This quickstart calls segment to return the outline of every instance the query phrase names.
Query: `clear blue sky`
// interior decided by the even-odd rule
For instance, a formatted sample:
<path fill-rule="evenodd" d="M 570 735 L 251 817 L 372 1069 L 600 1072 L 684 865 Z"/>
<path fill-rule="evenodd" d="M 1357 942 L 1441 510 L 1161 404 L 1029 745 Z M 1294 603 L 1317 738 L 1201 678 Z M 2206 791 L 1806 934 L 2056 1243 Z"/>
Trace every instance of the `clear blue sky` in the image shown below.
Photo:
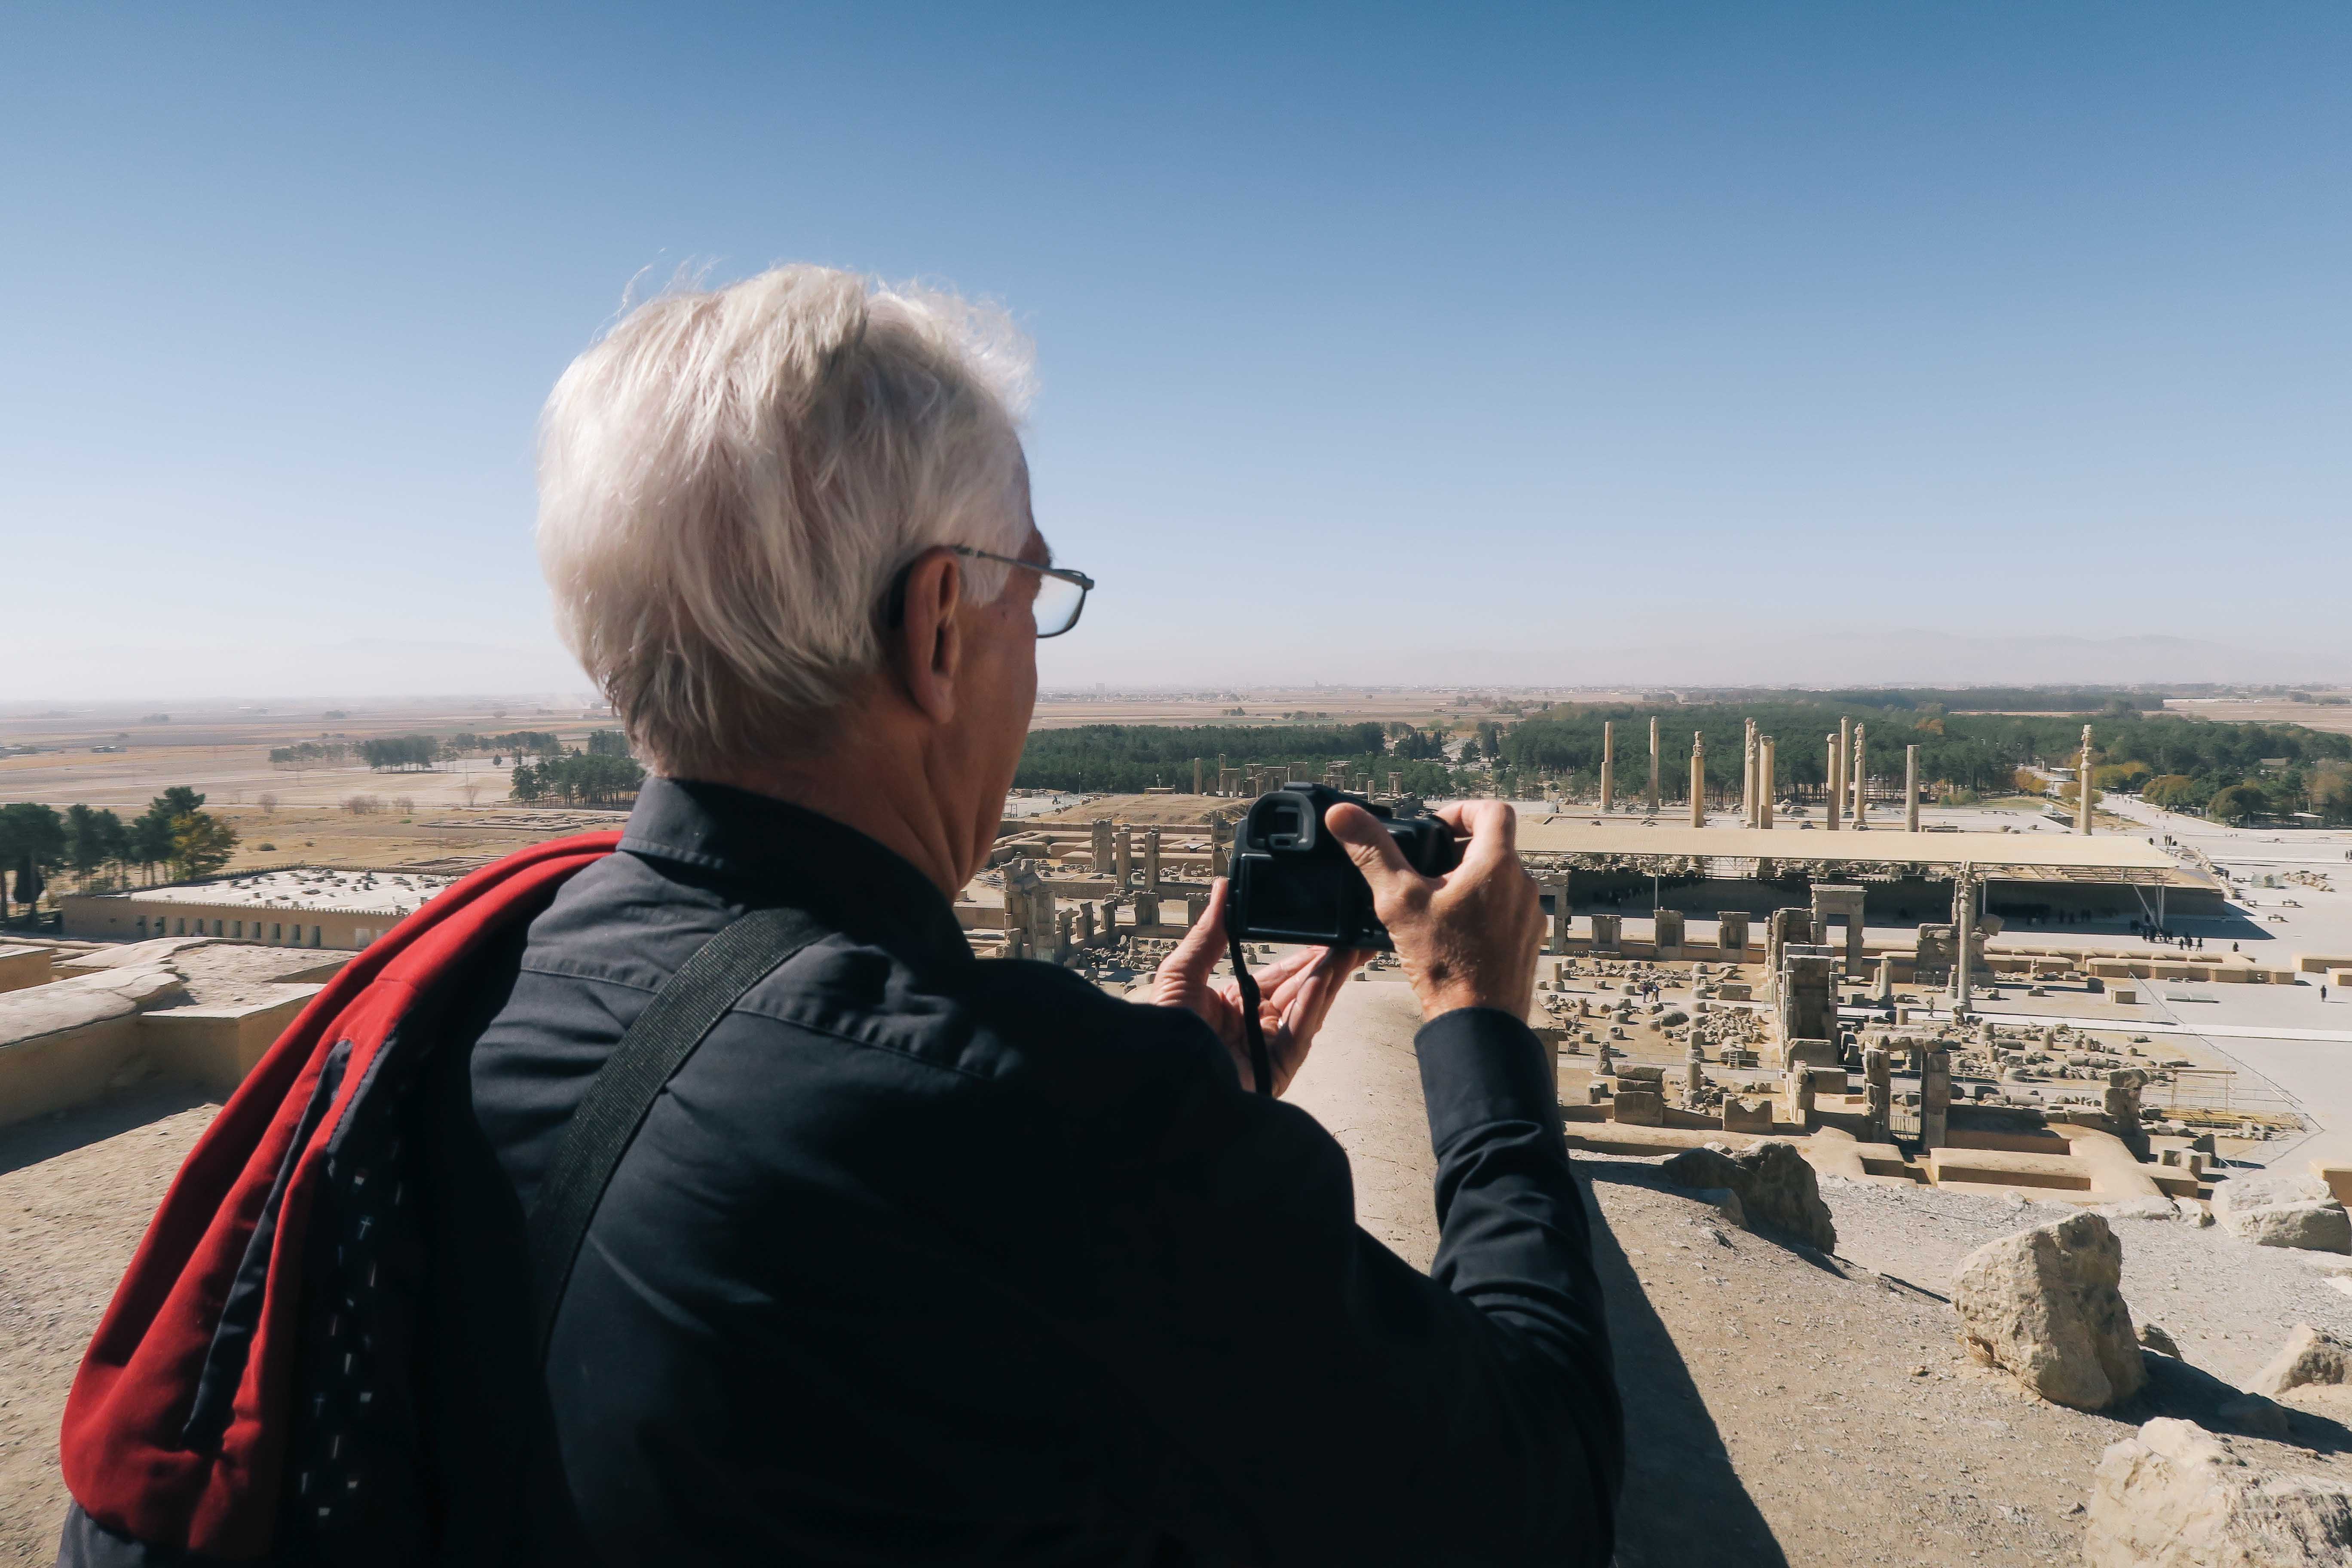
<path fill-rule="evenodd" d="M 11 313 L 0 380 L 0 574 L 10 585 L 0 698 L 303 694 L 338 689 L 524 689 L 563 681 L 529 542 L 530 426 L 545 390 L 638 277 L 698 263 L 723 279 L 790 258 L 935 279 L 1007 302 L 1036 336 L 1043 387 L 1030 435 L 1040 520 L 1062 554 L 1104 584 L 1080 632 L 1046 650 L 1047 682 L 1622 679 L 1627 649 L 1712 649 L 1667 679 L 1768 679 L 1828 632 L 2183 637 L 2257 650 L 2295 678 L 2352 671 L 2343 631 L 2352 453 L 2352 7 L 2058 4 L 1327 7 L 12 7 L 0 24 L 0 211 Z"/>

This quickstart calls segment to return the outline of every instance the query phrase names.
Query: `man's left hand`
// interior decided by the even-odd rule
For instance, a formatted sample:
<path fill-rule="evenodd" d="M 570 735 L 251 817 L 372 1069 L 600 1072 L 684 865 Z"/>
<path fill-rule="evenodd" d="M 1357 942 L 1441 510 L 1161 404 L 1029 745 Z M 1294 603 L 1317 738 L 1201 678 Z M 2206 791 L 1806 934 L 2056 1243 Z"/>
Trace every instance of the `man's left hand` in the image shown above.
<path fill-rule="evenodd" d="M 1307 946 L 1286 956 L 1255 975 L 1261 993 L 1260 1017 L 1275 1081 L 1274 1093 L 1282 1094 L 1300 1069 L 1342 984 L 1372 955 L 1365 952 Z M 1227 954 L 1226 925 L 1230 898 L 1229 881 L 1220 878 L 1213 883 L 1207 910 L 1156 971 L 1151 997 L 1154 1004 L 1187 1008 L 1206 1021 L 1232 1056 L 1244 1089 L 1255 1090 L 1238 979 L 1215 980 L 1213 970 Z"/>

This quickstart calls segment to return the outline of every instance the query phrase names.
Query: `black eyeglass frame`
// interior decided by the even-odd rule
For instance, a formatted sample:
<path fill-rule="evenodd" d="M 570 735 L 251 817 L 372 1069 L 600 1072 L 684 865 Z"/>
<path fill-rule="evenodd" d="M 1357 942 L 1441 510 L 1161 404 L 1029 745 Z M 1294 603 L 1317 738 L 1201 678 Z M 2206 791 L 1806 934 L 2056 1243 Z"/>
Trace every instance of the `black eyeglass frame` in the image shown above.
<path fill-rule="evenodd" d="M 1033 571 L 1073 584 L 1080 590 L 1080 600 L 1068 623 L 1056 632 L 1037 634 L 1041 639 L 1064 635 L 1075 628 L 1082 616 L 1087 596 L 1097 584 L 1090 576 L 1074 569 L 1053 566 L 961 545 L 946 546 L 951 553 Z M 894 576 L 886 605 L 886 624 L 893 629 L 904 624 L 906 587 L 915 562 L 910 562 Z"/>

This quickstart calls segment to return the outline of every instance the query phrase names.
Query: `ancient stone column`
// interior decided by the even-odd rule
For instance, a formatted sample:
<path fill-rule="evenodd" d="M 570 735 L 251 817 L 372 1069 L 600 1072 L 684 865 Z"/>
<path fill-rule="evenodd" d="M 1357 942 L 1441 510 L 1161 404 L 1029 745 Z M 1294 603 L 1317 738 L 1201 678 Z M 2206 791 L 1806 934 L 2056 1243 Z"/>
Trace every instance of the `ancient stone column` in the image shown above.
<path fill-rule="evenodd" d="M 1204 759 L 1196 756 L 1192 761 L 1192 795 L 1199 795 L 1203 793 L 1204 778 Z"/>
<path fill-rule="evenodd" d="M 1614 783 L 1613 778 L 1613 721 L 1604 721 L 1600 780 L 1600 810 L 1606 814 L 1613 809 Z"/>
<path fill-rule="evenodd" d="M 1848 768 L 1851 778 L 1853 824 L 1856 829 L 1864 828 L 1867 816 L 1867 775 L 1866 723 L 1858 723 L 1853 728 Z"/>
<path fill-rule="evenodd" d="M 1139 893 L 1135 897 L 1136 924 L 1139 931 L 1158 926 L 1160 922 L 1159 899 L 1154 895 L 1148 893 Z"/>
<path fill-rule="evenodd" d="M 1891 1083 L 1891 1059 L 1886 1049 L 1874 1047 L 1864 1051 L 1864 1088 L 1870 1142 L 1884 1142 L 1891 1136 L 1892 1088 Z"/>
<path fill-rule="evenodd" d="M 2086 723 L 2082 730 L 2081 747 L 2077 771 L 2077 827 L 2080 834 L 2087 836 L 2093 833 L 2092 744 L 2092 727 Z"/>
<path fill-rule="evenodd" d="M 1211 843 L 1211 874 L 1213 878 L 1230 875 L 1229 827 L 1221 818 L 1212 817 L 1209 826 Z"/>
<path fill-rule="evenodd" d="M 1058 962 L 1067 958 L 1075 944 L 1076 911 L 1066 909 L 1056 912 L 1056 940 L 1055 960 Z"/>
<path fill-rule="evenodd" d="M 1840 830 L 1844 780 L 1843 745 L 1841 735 L 1832 734 L 1826 737 L 1827 752 L 1824 829 L 1832 832 Z"/>
<path fill-rule="evenodd" d="M 1402 784 L 1402 773 L 1399 772 L 1391 772 L 1388 775 L 1389 794 L 1392 796 L 1402 796 L 1403 793 Z"/>
<path fill-rule="evenodd" d="M 1695 731 L 1690 766 L 1690 826 L 1702 828 L 1705 825 L 1705 757 L 1703 733 Z"/>
<path fill-rule="evenodd" d="M 1763 825 L 1759 805 L 1759 745 L 1756 721 L 1750 718 L 1744 721 L 1742 810 L 1742 825 L 1753 829 Z"/>
<path fill-rule="evenodd" d="M 1702 1043 L 1694 1032 L 1686 1057 L 1684 1103 L 1686 1110 L 1697 1110 L 1701 1108 L 1706 1082 L 1704 1068 L 1704 1054 Z"/>
<path fill-rule="evenodd" d="M 1160 890 L 1161 841 L 1160 829 L 1155 826 L 1147 831 L 1145 841 L 1145 886 L 1147 891 L 1156 894 Z"/>
<path fill-rule="evenodd" d="M 1918 791 L 1918 746 L 1914 744 L 1906 746 L 1906 831 L 1913 833 L 1919 832 Z"/>
<path fill-rule="evenodd" d="M 1217 780 L 1216 794 L 1222 797 L 1231 793 L 1227 774 L 1227 755 L 1221 752 L 1216 759 Z"/>
<path fill-rule="evenodd" d="M 1920 1143 L 1923 1150 L 1945 1147 L 1948 1142 L 1948 1120 L 1951 1097 L 1950 1058 L 1948 1050 L 1928 1051 L 1921 1079 Z"/>
<path fill-rule="evenodd" d="M 1661 777 L 1660 721 L 1655 715 L 1649 720 L 1649 765 L 1647 810 L 1652 816 L 1659 813 L 1661 803 Z"/>
<path fill-rule="evenodd" d="M 1956 947 L 1951 983 L 1955 1015 L 1964 1014 L 1970 1005 L 1972 991 L 1972 955 L 1974 923 L 1974 892 L 1971 868 L 1964 864 L 1956 878 L 1954 888 L 1954 925 Z"/>
<path fill-rule="evenodd" d="M 1131 828 L 1123 823 L 1116 826 L 1114 837 L 1114 875 L 1119 887 L 1123 889 L 1129 885 L 1134 870 L 1133 837 Z"/>
<path fill-rule="evenodd" d="M 1776 743 L 1773 737 L 1767 735 L 1759 738 L 1758 786 L 1760 826 L 1769 830 L 1775 826 L 1775 797 L 1777 787 Z"/>
<path fill-rule="evenodd" d="M 1549 886 L 1553 900 L 1550 921 L 1550 951 L 1556 954 L 1567 954 L 1572 916 L 1571 888 L 1565 873 L 1560 873 Z"/>
<path fill-rule="evenodd" d="M 1090 944 L 1096 937 L 1097 931 L 1096 903 L 1085 902 L 1079 905 L 1077 910 L 1078 928 L 1082 942 Z"/>
<path fill-rule="evenodd" d="M 1114 852 L 1111 822 L 1108 819 L 1095 819 L 1091 825 L 1092 839 L 1093 870 L 1098 875 L 1108 876 L 1112 874 L 1114 863 Z"/>

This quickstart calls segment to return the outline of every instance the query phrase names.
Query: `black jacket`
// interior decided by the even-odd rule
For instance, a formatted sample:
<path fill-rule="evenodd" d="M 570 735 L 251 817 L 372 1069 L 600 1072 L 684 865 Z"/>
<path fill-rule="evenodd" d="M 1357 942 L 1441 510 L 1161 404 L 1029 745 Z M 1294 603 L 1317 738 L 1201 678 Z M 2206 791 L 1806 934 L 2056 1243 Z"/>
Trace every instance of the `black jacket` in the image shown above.
<path fill-rule="evenodd" d="M 1312 1117 L 1243 1089 L 1222 1046 L 1189 1012 L 1123 1003 L 1053 964 L 975 960 L 944 897 L 908 864 L 859 833 L 789 805 L 718 786 L 651 781 L 617 853 L 572 880 L 478 1002 L 479 1043 L 446 1076 L 436 1114 L 437 1249 L 462 1261 L 445 1287 L 436 1421 L 452 1526 L 489 1542 L 517 1491 L 538 1500 L 489 1560 L 552 1560 L 581 1547 L 622 1563 L 1606 1563 L 1622 1469 L 1621 1420 L 1584 1216 L 1559 1126 L 1550 1059 L 1518 1018 L 1468 1009 L 1426 1025 L 1416 1040 L 1436 1152 L 1442 1245 L 1426 1278 L 1354 1226 L 1348 1158 Z M 659 1098 L 595 1215 L 556 1324 L 542 1384 L 521 1350 L 520 1221 L 586 1083 L 659 985 L 730 918 L 779 902 L 808 910 L 837 933 L 785 963 L 725 1018 Z M 532 1430 L 557 1459 L 531 1464 Z"/>

